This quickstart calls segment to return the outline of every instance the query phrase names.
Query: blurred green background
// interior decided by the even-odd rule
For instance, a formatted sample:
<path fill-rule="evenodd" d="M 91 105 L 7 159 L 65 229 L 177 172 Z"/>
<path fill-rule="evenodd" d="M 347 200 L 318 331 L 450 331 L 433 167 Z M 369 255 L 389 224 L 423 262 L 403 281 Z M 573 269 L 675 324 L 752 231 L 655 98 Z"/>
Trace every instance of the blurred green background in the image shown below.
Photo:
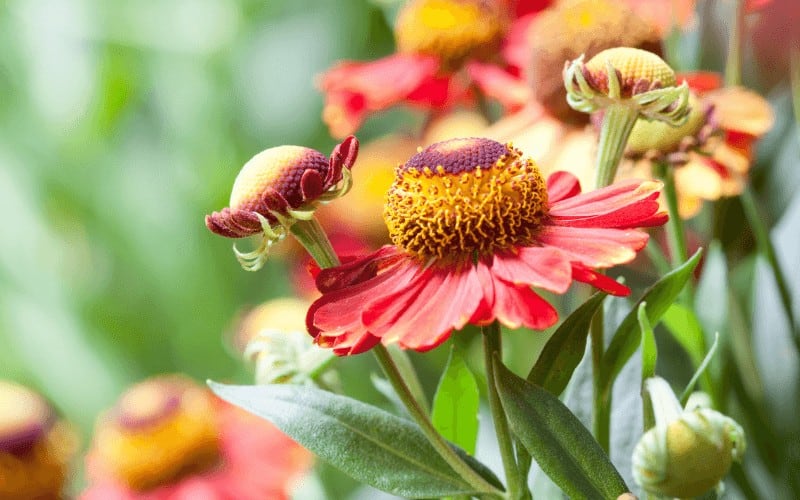
<path fill-rule="evenodd" d="M 260 150 L 279 144 L 301 144 L 329 153 L 334 143 L 320 119 L 322 97 L 314 87 L 314 77 L 341 57 L 366 58 L 392 51 L 392 38 L 381 11 L 363 1 L 135 0 L 20 0 L 0 5 L 0 211 L 5 214 L 0 240 L 0 377 L 20 380 L 43 392 L 88 435 L 97 412 L 110 405 L 125 386 L 153 373 L 181 371 L 200 379 L 242 377 L 241 364 L 226 350 L 221 337 L 240 308 L 288 291 L 286 271 L 276 262 L 260 273 L 243 273 L 231 251 L 231 241 L 212 235 L 203 224 L 204 215 L 227 205 L 231 185 L 242 164 Z"/>
<path fill-rule="evenodd" d="M 242 164 L 261 149 L 282 144 L 306 145 L 328 154 L 334 144 L 321 120 L 322 97 L 314 87 L 314 77 L 340 59 L 373 59 L 393 51 L 390 16 L 396 2 L 285 0 L 7 0 L 0 5 L 0 229 L 0 378 L 18 380 L 44 393 L 81 431 L 84 444 L 88 444 L 94 419 L 130 384 L 154 373 L 182 372 L 201 379 L 251 381 L 250 376 L 223 341 L 240 309 L 289 292 L 288 270 L 275 260 L 258 273 L 243 272 L 231 253 L 231 241 L 212 235 L 203 224 L 204 215 L 227 205 L 230 187 Z M 736 267 L 730 276 L 745 327 L 731 367 L 751 369 L 742 378 L 776 410 L 795 412 L 800 397 L 785 405 L 786 382 L 797 378 L 797 359 L 772 338 L 776 326 L 765 310 L 780 316 L 766 271 L 754 263 L 752 237 L 744 225 L 737 200 L 718 203 L 716 220 L 710 210 L 693 223 L 700 230 L 716 221 L 725 253 Z M 765 93 L 777 109 L 777 124 L 761 143 L 753 180 L 767 223 L 779 225 L 778 254 L 787 270 L 799 267 L 800 199 L 795 193 L 800 177 L 800 148 L 787 77 L 766 74 L 747 53 L 744 68 L 744 83 Z M 699 2 L 700 20 L 675 45 L 679 69 L 723 70 L 729 10 L 726 2 Z M 387 131 L 410 116 L 402 111 L 369 122 L 358 136 L 363 141 Z M 791 358 L 761 379 L 774 351 Z M 370 360 L 359 358 L 341 366 L 355 374 Z M 435 369 L 428 369 L 429 390 L 435 386 Z M 785 435 L 796 435 L 797 422 L 789 423 Z M 434 353 L 432 366 L 441 362 L 446 352 Z M 792 282 L 797 312 L 800 290 Z"/>

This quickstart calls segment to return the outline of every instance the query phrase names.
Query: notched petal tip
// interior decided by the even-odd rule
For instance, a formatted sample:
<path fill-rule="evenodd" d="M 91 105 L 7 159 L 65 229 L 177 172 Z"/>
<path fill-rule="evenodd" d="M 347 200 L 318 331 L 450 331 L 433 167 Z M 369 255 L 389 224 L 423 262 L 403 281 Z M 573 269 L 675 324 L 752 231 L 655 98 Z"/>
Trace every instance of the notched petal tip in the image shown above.
<path fill-rule="evenodd" d="M 261 229 L 261 225 L 257 218 L 250 217 L 248 213 L 243 211 L 233 211 L 227 207 L 222 210 L 205 216 L 205 223 L 207 228 L 214 233 L 227 238 L 243 238 L 258 233 Z"/>
<path fill-rule="evenodd" d="M 339 144 L 335 146 L 331 154 L 329 168 L 325 181 L 325 185 L 329 187 L 338 182 L 342 179 L 342 169 L 345 168 L 351 169 L 356 161 L 359 149 L 359 141 L 355 136 L 349 135 Z"/>

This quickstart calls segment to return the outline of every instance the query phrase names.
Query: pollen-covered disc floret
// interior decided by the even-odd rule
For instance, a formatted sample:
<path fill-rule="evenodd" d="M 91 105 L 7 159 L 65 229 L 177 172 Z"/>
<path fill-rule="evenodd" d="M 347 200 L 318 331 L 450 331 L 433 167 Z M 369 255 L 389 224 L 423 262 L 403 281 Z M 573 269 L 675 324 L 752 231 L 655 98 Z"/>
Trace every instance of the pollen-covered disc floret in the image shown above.
<path fill-rule="evenodd" d="M 116 407 L 101 419 L 96 432 L 94 446 L 98 459 L 122 482 L 132 489 L 142 491 L 173 481 L 181 477 L 213 467 L 218 462 L 220 454 L 219 429 L 214 415 L 210 393 L 182 377 L 166 376 L 148 380 L 133 387 L 121 398 Z"/>
<path fill-rule="evenodd" d="M 389 191 L 384 216 L 393 242 L 409 253 L 424 259 L 435 257 L 441 260 L 463 259 L 489 255 L 499 250 L 530 244 L 547 215 L 548 198 L 545 182 L 538 168 L 530 158 L 523 158 L 519 150 L 488 139 L 477 138 L 450 140 L 434 144 L 421 151 L 397 169 L 395 181 Z"/>
<path fill-rule="evenodd" d="M 443 69 L 457 69 L 467 58 L 480 58 L 490 55 L 496 48 L 506 31 L 506 14 L 501 2 L 491 2 L 483 0 L 411 0 L 399 14 L 395 28 L 397 47 L 400 52 L 433 55 L 439 57 Z"/>
<path fill-rule="evenodd" d="M 616 47 L 599 52 L 585 64 L 583 56 L 566 63 L 563 74 L 568 103 L 572 108 L 583 112 L 590 113 L 615 105 L 623 105 L 635 110 L 643 116 L 676 125 L 682 124 L 686 119 L 689 110 L 688 101 L 689 90 L 686 83 L 676 87 L 676 77 L 672 68 L 657 55 L 644 50 L 627 47 Z"/>

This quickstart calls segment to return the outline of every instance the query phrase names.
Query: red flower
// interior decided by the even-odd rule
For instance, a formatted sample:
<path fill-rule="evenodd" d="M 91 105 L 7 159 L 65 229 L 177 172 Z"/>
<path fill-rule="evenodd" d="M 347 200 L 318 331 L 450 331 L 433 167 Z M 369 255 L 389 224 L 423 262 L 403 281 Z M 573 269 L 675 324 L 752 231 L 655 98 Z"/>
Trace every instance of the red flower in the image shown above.
<path fill-rule="evenodd" d="M 576 177 L 559 171 L 545 182 L 534 162 L 512 147 L 487 139 L 471 138 L 439 142 L 418 153 L 397 170 L 384 215 L 394 245 L 335 268 L 321 270 L 316 283 L 323 295 L 309 309 L 306 325 L 318 344 L 333 348 L 337 354 L 358 354 L 380 343 L 398 342 L 402 347 L 422 351 L 431 349 L 445 341 L 453 330 L 471 324 L 484 325 L 497 320 L 509 327 L 547 328 L 557 321 L 557 311 L 530 288 L 535 287 L 562 294 L 575 279 L 616 295 L 628 295 L 628 288 L 593 270 L 631 261 L 648 240 L 648 234 L 632 228 L 664 224 L 667 215 L 658 212 L 659 183 L 631 180 L 582 195 Z"/>
<path fill-rule="evenodd" d="M 536 12 L 551 2 L 541 0 L 513 2 L 505 0 L 411 0 L 400 12 L 395 29 L 398 53 L 370 62 L 341 62 L 319 77 L 318 86 L 325 95 L 323 118 L 334 137 L 343 137 L 356 131 L 369 114 L 400 104 L 406 104 L 428 110 L 442 110 L 459 103 L 473 101 L 471 86 L 478 88 L 487 97 L 495 99 L 508 109 L 520 108 L 530 98 L 530 89 L 520 76 L 521 68 L 508 61 L 497 61 L 500 55 L 515 53 L 514 41 L 523 42 L 518 36 L 521 26 L 527 26 Z M 524 16 L 508 22 L 518 14 Z"/>
<path fill-rule="evenodd" d="M 116 407 L 99 421 L 92 449 L 87 457 L 87 473 L 90 485 L 81 496 L 81 500 L 180 500 L 191 499 L 224 500 L 283 500 L 289 498 L 288 489 L 294 479 L 308 469 L 312 456 L 269 423 L 215 398 L 208 391 L 181 377 L 165 377 L 151 379 L 135 386 L 123 396 Z"/>

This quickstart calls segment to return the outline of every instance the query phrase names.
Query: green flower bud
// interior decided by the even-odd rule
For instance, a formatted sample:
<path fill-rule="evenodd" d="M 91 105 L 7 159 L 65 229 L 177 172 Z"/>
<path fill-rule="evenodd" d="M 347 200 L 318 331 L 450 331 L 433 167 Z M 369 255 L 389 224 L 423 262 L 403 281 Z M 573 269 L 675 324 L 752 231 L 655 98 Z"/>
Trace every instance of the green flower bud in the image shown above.
<path fill-rule="evenodd" d="M 645 390 L 649 392 L 653 405 L 656 425 L 642 436 L 633 453 L 633 479 L 649 494 L 660 496 L 686 498 L 699 496 L 719 484 L 729 470 L 733 461 L 741 460 L 745 447 L 744 433 L 740 425 L 730 418 L 710 408 L 681 409 L 680 404 L 665 380 L 656 377 L 646 380 Z"/>

